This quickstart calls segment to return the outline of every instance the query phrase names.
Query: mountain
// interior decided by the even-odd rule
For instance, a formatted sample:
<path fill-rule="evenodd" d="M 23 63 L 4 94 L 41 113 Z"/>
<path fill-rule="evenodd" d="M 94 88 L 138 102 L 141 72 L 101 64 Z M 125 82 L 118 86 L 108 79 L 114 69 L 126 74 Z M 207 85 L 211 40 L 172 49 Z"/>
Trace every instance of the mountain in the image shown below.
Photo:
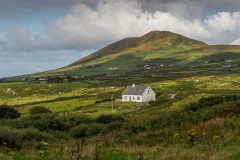
<path fill-rule="evenodd" d="M 177 34 L 166 31 L 152 31 L 140 37 L 126 38 L 111 44 L 65 67 L 59 69 L 41 73 L 30 75 L 30 77 L 40 77 L 55 76 L 66 77 L 66 75 L 74 75 L 80 77 L 85 77 L 85 79 L 95 79 L 99 80 L 113 78 L 118 78 L 118 80 L 136 82 L 142 82 L 151 80 L 172 79 L 176 79 L 184 77 L 214 75 L 222 75 L 235 74 L 240 72 L 240 46 L 235 45 L 211 45 Z"/>
<path fill-rule="evenodd" d="M 140 50 L 141 48 L 141 51 L 146 50 L 159 49 L 163 49 L 167 47 L 181 48 L 183 49 L 187 47 L 189 49 L 202 47 L 207 46 L 205 43 L 188 38 L 178 34 L 173 33 L 166 31 L 152 31 L 140 37 L 137 37 L 127 38 L 111 44 L 90 55 L 83 58 L 70 65 L 74 65 L 83 64 L 89 62 L 94 61 L 105 58 L 108 58 L 108 56 L 112 56 L 114 54 L 121 53 L 125 51 L 131 50 Z M 133 52 L 129 51 L 129 54 Z"/>

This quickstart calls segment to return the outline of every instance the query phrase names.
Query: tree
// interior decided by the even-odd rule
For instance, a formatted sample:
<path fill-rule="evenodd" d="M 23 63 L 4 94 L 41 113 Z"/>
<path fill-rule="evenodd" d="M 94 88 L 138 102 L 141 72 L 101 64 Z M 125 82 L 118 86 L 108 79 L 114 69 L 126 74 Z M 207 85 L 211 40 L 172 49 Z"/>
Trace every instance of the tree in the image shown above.
<path fill-rule="evenodd" d="M 18 112 L 19 111 L 14 108 L 10 106 L 6 105 L 0 105 L 0 118 L 15 119 L 21 116 L 22 115 Z"/>

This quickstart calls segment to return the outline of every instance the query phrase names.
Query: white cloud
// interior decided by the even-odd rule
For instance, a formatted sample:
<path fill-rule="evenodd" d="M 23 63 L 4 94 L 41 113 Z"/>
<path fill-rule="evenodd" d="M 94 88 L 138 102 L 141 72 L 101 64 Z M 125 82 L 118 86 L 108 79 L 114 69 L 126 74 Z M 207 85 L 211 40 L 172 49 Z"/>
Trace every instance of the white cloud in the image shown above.
<path fill-rule="evenodd" d="M 175 16 L 168 12 L 157 11 L 151 12 L 143 10 L 141 4 L 135 0 L 101 0 L 94 9 L 84 4 L 80 3 L 75 4 L 65 16 L 60 18 L 54 23 L 50 24 L 46 24 L 45 29 L 41 34 L 33 35 L 28 29 L 20 28 L 13 28 L 8 31 L 7 38 L 8 46 L 15 50 L 29 51 L 44 50 L 51 50 L 55 51 L 60 50 L 67 50 L 72 49 L 76 50 L 97 49 L 117 40 L 127 37 L 140 36 L 152 30 L 166 30 L 181 34 L 188 37 L 208 42 L 211 44 L 223 43 L 227 44 L 232 42 L 240 36 L 240 12 L 228 13 L 230 12 L 220 12 L 209 17 L 203 20 L 198 19 L 190 20 L 185 20 Z"/>
<path fill-rule="evenodd" d="M 10 75 L 35 72 L 42 70 L 46 70 L 61 67 L 75 61 L 91 52 L 88 50 L 95 50 L 121 39 L 129 37 L 141 36 L 153 30 L 166 30 L 184 35 L 185 36 L 213 44 L 240 44 L 240 12 L 236 11 L 240 6 L 240 3 L 236 0 L 230 0 L 227 2 L 223 0 L 215 1 L 202 0 L 200 1 L 174 0 L 170 2 L 166 0 L 76 0 L 72 0 L 65 3 L 70 4 L 77 2 L 64 16 L 55 21 L 43 19 L 43 25 L 45 29 L 36 34 L 35 28 L 21 27 L 13 27 L 8 30 L 5 37 L 0 39 L 0 70 L 2 75 Z M 22 11 L 27 7 L 28 12 L 48 6 L 53 6 L 58 3 L 60 4 L 60 0 L 46 0 L 40 3 L 34 3 L 27 0 L 23 0 L 24 3 L 18 4 L 22 7 L 16 6 Z M 14 11 L 14 3 L 19 2 L 16 0 L 4 0 L 0 6 L 2 12 L 5 10 Z M 18 67 L 5 69 L 10 64 L 7 62 L 11 62 L 11 66 L 18 63 Z M 79 54 L 79 51 L 85 51 L 89 51 Z M 210 8 L 216 8 L 211 11 Z M 224 9 L 230 7 L 232 9 Z"/>
<path fill-rule="evenodd" d="M 237 39 L 236 39 L 232 42 L 229 44 L 234 45 L 240 45 L 240 38 L 239 38 Z"/>

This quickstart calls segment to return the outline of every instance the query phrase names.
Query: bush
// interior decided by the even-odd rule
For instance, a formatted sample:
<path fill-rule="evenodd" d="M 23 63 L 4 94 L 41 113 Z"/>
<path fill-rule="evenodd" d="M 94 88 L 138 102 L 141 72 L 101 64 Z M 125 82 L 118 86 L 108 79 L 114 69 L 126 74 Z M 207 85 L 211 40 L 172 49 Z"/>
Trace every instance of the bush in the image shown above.
<path fill-rule="evenodd" d="M 196 111 L 199 109 L 201 109 L 211 107 L 219 104 L 223 104 L 225 102 L 237 101 L 239 98 L 238 96 L 234 95 L 229 95 L 225 96 L 212 96 L 204 98 L 205 97 L 201 98 L 198 102 L 188 104 L 188 105 L 184 107 L 185 111 L 187 111 L 191 110 L 195 112 Z"/>
<path fill-rule="evenodd" d="M 0 118 L 15 119 L 21 116 L 22 115 L 18 112 L 19 111 L 14 108 L 7 105 L 0 105 Z"/>
<path fill-rule="evenodd" d="M 50 131 L 57 130 L 61 131 L 65 129 L 65 125 L 64 124 L 56 115 L 52 114 L 45 114 L 41 115 L 37 114 L 38 115 L 34 115 L 30 116 L 15 120 L 12 120 L 5 123 L 6 125 L 11 126 L 15 128 L 21 129 L 26 128 L 35 128 L 40 130 L 41 131 Z"/>
<path fill-rule="evenodd" d="M 17 149 L 21 148 L 20 141 L 20 140 L 16 134 L 15 130 L 12 129 L 12 128 L 4 126 L 5 127 L 0 127 L 0 145 L 3 145 L 9 148 L 17 148 Z"/>
<path fill-rule="evenodd" d="M 42 106 L 35 106 L 29 110 L 29 111 L 31 115 L 38 114 L 49 113 L 53 112 L 52 111 Z"/>
<path fill-rule="evenodd" d="M 118 115 L 102 115 L 98 117 L 97 116 L 96 121 L 97 123 L 108 124 L 112 122 L 120 121 L 124 122 L 126 120 L 124 118 Z"/>
<path fill-rule="evenodd" d="M 116 121 L 118 122 L 113 122 L 109 123 L 102 131 L 102 135 L 103 133 L 104 135 L 114 131 L 114 130 L 118 130 L 118 129 L 122 128 L 124 123 L 120 121 Z"/>
<path fill-rule="evenodd" d="M 25 129 L 19 130 L 20 133 L 23 141 L 48 141 L 54 139 L 53 135 L 49 133 L 43 132 L 41 132 L 37 129 L 31 128 L 27 128 Z"/>
<path fill-rule="evenodd" d="M 100 133 L 101 133 L 102 129 L 103 131 L 104 125 L 100 124 L 93 123 L 91 124 L 82 124 L 78 126 L 72 128 L 69 133 L 71 133 L 69 134 L 76 138 L 78 138 L 90 136 L 94 136 Z"/>
<path fill-rule="evenodd" d="M 73 127 L 77 126 L 81 124 L 88 124 L 94 122 L 94 118 L 93 120 L 91 117 L 84 115 L 66 115 L 68 116 L 63 116 L 61 120 L 64 122 L 66 128 L 64 129 L 69 130 Z"/>
<path fill-rule="evenodd" d="M 0 146 L 5 146 L 12 149 L 20 149 L 27 146 L 31 146 L 36 142 L 55 140 L 53 135 L 49 133 L 41 132 L 37 129 L 30 128 L 24 129 L 15 129 L 10 127 L 4 126 L 2 127 L 0 127 Z"/>
<path fill-rule="evenodd" d="M 47 82 L 50 83 L 59 83 L 63 81 L 63 78 L 59 77 L 48 77 L 48 78 Z"/>
<path fill-rule="evenodd" d="M 72 110 L 80 110 L 84 108 L 83 106 L 79 106 L 77 107 L 76 107 Z"/>
<path fill-rule="evenodd" d="M 102 124 L 98 124 L 94 123 L 93 124 L 89 124 L 86 129 L 86 135 L 89 136 L 94 136 L 98 134 L 103 130 L 104 126 Z"/>
<path fill-rule="evenodd" d="M 158 106 L 162 104 L 163 102 L 156 100 L 158 101 L 150 101 L 147 103 L 151 106 Z"/>
<path fill-rule="evenodd" d="M 85 124 L 81 124 L 81 125 L 74 127 L 69 131 L 70 135 L 74 137 L 75 138 L 77 138 L 86 137 L 87 133 L 86 135 L 87 125 Z"/>
<path fill-rule="evenodd" d="M 102 100 L 98 100 L 94 103 L 96 104 L 105 102 L 112 101 L 112 99 L 100 99 Z"/>

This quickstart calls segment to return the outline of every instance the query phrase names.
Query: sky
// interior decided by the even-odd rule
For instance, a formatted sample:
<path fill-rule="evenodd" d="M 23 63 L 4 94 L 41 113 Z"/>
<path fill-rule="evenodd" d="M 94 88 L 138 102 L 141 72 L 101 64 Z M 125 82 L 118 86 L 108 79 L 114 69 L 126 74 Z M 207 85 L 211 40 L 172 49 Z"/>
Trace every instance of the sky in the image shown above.
<path fill-rule="evenodd" d="M 210 44 L 223 44 L 240 45 L 240 4 L 239 0 L 145 0 L 0 0 L 0 77 L 6 77 L 26 74 L 40 72 L 63 67 L 70 64 L 91 53 L 109 44 L 127 37 L 139 37 L 153 30 L 168 31 L 180 34 Z"/>

